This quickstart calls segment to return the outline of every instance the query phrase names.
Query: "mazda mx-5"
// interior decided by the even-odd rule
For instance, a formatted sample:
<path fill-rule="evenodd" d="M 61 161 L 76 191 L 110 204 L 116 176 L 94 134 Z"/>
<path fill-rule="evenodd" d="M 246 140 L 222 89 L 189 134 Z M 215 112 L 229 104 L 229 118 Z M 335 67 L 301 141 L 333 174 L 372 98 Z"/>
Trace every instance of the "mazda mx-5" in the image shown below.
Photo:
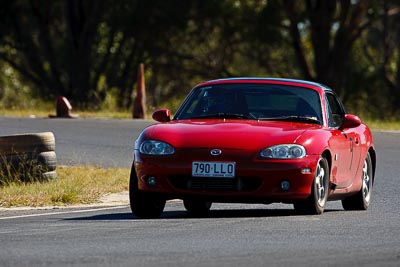
<path fill-rule="evenodd" d="M 272 203 L 279 202 L 293 204 L 295 211 L 304 214 L 322 214 L 329 200 L 340 200 L 345 210 L 366 210 L 370 204 L 376 165 L 376 154 L 370 129 L 355 115 L 348 114 L 335 92 L 327 86 L 312 82 L 289 79 L 257 78 L 233 78 L 209 81 L 199 84 L 192 89 L 172 118 L 169 109 L 161 109 L 153 112 L 153 119 L 160 122 L 144 129 L 136 141 L 130 180 L 130 202 L 133 215 L 144 218 L 155 218 L 161 215 L 167 200 L 182 199 L 185 209 L 194 215 L 204 215 L 210 210 L 212 203 Z"/>

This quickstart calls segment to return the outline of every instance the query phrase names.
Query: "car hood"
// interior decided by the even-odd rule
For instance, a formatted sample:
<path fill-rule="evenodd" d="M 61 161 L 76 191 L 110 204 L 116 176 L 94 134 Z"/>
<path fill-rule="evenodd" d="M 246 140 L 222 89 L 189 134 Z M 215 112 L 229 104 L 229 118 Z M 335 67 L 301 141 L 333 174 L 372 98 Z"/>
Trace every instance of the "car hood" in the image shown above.
<path fill-rule="evenodd" d="M 153 125 L 145 129 L 139 139 L 150 139 L 163 141 L 168 143 L 177 148 L 218 148 L 241 149 L 258 149 L 276 144 L 295 143 L 303 133 L 309 129 L 320 129 L 322 126 L 310 124 L 287 122 L 244 120 L 231 120 L 218 119 L 214 120 L 191 120 L 173 121 L 166 123 Z"/>

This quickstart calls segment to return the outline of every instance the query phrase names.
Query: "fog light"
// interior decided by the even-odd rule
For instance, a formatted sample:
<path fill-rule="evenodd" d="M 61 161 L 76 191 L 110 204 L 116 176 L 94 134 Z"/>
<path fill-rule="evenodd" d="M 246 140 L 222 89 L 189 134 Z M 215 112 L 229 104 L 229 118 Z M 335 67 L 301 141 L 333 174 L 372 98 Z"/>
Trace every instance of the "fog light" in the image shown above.
<path fill-rule="evenodd" d="M 147 182 L 148 186 L 153 187 L 155 187 L 157 184 L 157 179 L 154 177 L 152 176 L 147 178 Z"/>
<path fill-rule="evenodd" d="M 290 182 L 286 180 L 285 180 L 281 182 L 280 185 L 281 189 L 285 191 L 289 190 L 291 185 L 290 186 Z"/>

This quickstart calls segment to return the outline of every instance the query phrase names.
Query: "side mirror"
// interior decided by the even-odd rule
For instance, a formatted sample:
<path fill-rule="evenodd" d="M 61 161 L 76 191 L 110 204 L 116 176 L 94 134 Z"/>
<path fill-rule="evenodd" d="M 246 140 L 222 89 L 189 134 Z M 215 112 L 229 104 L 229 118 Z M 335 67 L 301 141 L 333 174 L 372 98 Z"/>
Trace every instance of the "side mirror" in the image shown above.
<path fill-rule="evenodd" d="M 345 114 L 342 124 L 339 128 L 341 130 L 348 128 L 354 128 L 360 126 L 362 122 L 361 123 L 361 119 L 358 116 L 350 114 Z"/>
<path fill-rule="evenodd" d="M 152 118 L 156 121 L 161 122 L 169 122 L 171 120 L 170 115 L 171 117 L 171 113 L 169 109 L 161 109 L 156 111 L 152 114 Z"/>

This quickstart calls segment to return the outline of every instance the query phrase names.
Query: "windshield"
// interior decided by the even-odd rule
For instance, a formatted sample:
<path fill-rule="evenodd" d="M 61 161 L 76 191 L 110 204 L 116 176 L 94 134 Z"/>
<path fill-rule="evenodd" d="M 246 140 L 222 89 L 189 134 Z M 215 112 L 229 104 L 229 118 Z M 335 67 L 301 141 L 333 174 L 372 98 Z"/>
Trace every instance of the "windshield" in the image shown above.
<path fill-rule="evenodd" d="M 239 119 L 268 120 L 274 120 L 295 121 L 322 124 L 322 116 L 320 99 L 318 92 L 307 88 L 282 85 L 262 84 L 223 84 L 196 88 L 191 93 L 176 114 L 174 119 L 220 118 Z"/>

